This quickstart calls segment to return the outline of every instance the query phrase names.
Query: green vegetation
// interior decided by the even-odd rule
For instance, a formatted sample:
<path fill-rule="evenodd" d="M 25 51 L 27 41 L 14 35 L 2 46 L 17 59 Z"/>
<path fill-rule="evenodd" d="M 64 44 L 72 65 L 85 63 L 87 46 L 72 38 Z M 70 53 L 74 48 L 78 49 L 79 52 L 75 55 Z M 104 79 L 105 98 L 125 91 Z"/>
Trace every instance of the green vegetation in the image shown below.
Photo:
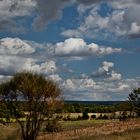
<path fill-rule="evenodd" d="M 85 111 L 84 110 L 82 117 L 83 120 L 85 120 L 89 119 L 88 113 Z"/>
<path fill-rule="evenodd" d="M 91 104 L 87 104 L 71 103 L 65 103 L 64 108 L 64 112 L 69 113 L 80 113 L 86 111 L 88 113 L 110 113 L 118 111 L 128 111 L 132 110 L 132 104 L 129 102 L 122 102 L 122 103 L 111 105 L 101 105 Z"/>
<path fill-rule="evenodd" d="M 133 89 L 133 91 L 129 94 L 129 98 L 128 96 L 130 102 L 132 106 L 132 110 L 136 111 L 139 117 L 140 115 L 140 88 L 135 88 L 137 89 Z"/>
<path fill-rule="evenodd" d="M 44 130 L 44 131 L 51 132 L 58 132 L 62 130 L 62 126 L 58 121 L 54 119 L 55 120 L 48 121 Z"/>

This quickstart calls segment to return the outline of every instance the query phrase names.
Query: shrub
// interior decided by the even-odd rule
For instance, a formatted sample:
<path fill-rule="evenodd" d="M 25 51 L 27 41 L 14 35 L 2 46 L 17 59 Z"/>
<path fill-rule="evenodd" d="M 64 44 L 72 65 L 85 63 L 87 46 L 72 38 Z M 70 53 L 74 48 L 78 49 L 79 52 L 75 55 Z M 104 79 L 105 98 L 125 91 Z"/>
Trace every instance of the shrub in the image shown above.
<path fill-rule="evenodd" d="M 82 116 L 78 115 L 77 121 L 78 120 L 82 120 Z"/>
<path fill-rule="evenodd" d="M 106 115 L 102 116 L 102 119 L 108 119 L 110 118 Z"/>
<path fill-rule="evenodd" d="M 106 115 L 99 114 L 101 115 L 97 118 L 100 119 L 108 119 L 110 118 Z"/>
<path fill-rule="evenodd" d="M 67 120 L 70 120 L 70 115 L 68 115 L 67 118 Z"/>
<path fill-rule="evenodd" d="M 58 132 L 62 130 L 62 128 L 59 122 L 55 120 L 51 120 L 53 121 L 48 121 L 47 125 L 46 126 L 45 131 L 50 132 Z"/>
<path fill-rule="evenodd" d="M 67 121 L 67 118 L 65 117 L 64 116 L 63 121 Z"/>
<path fill-rule="evenodd" d="M 87 112 L 83 112 L 82 119 L 87 120 L 85 119 L 89 119 L 89 116 Z"/>
<path fill-rule="evenodd" d="M 127 116 L 126 112 L 124 112 L 119 116 L 119 120 L 122 121 L 126 121 L 127 117 Z"/>
<path fill-rule="evenodd" d="M 96 119 L 96 115 L 92 114 L 94 115 L 91 115 L 92 120 L 93 119 Z"/>
<path fill-rule="evenodd" d="M 56 120 L 59 120 L 59 115 L 57 115 L 56 118 Z"/>

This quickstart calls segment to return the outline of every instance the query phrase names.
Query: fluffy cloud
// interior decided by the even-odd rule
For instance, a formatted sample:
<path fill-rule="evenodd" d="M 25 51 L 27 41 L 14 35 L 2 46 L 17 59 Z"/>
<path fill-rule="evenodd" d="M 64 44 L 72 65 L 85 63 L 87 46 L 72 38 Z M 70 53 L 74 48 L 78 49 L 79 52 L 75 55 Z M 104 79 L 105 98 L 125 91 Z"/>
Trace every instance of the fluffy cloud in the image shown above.
<path fill-rule="evenodd" d="M 18 33 L 21 32 L 25 32 L 26 28 L 25 26 L 24 28 L 24 22 L 22 25 L 22 21 L 21 18 L 24 17 L 33 17 L 33 22 L 32 24 L 35 30 L 39 30 L 39 31 L 45 28 L 47 28 L 46 27 L 50 21 L 55 20 L 61 18 L 63 8 L 66 7 L 67 3 L 69 4 L 73 1 L 65 0 L 56 0 L 58 1 L 50 0 L 0 0 L 0 30 L 3 31 Z"/>
<path fill-rule="evenodd" d="M 55 82 L 59 82 L 57 83 L 62 82 L 62 78 L 57 74 L 52 74 L 50 75 L 47 77 L 46 76 L 47 80 L 49 77 L 49 79 L 54 81 Z"/>
<path fill-rule="evenodd" d="M 25 61 L 25 58 L 17 56 L 12 56 L 4 55 L 0 55 L 0 74 L 9 75 L 13 74 L 19 70 L 22 65 Z"/>
<path fill-rule="evenodd" d="M 73 78 L 64 80 L 64 81 L 61 86 L 63 87 L 63 89 L 70 91 L 75 91 L 73 92 L 78 91 L 85 91 L 91 89 L 96 86 L 96 82 L 92 79 L 87 77 L 78 79 Z"/>
<path fill-rule="evenodd" d="M 51 0 L 19 0 L 21 1 L 13 0 L 1 0 L 0 3 L 0 31 L 6 31 L 10 32 L 23 33 L 26 29 L 26 28 L 22 22 L 21 18 L 24 17 L 29 17 L 33 18 L 33 22 L 32 24 L 35 30 L 40 30 L 38 31 L 45 29 L 48 24 L 49 23 L 54 20 L 59 19 L 61 18 L 63 13 L 63 9 L 67 6 L 74 4 L 78 5 L 78 10 L 83 17 L 84 12 L 90 11 L 87 16 L 81 24 L 79 28 L 75 30 L 71 29 L 64 31 L 62 34 L 66 36 L 73 37 L 79 37 L 84 36 L 84 34 L 89 37 L 91 36 L 94 37 L 96 33 L 104 34 L 104 36 L 108 36 L 109 35 L 105 32 L 107 31 L 116 35 L 127 35 L 132 36 L 134 37 L 136 33 L 138 37 L 140 33 L 139 29 L 140 23 L 139 13 L 140 9 L 138 4 L 140 3 L 138 0 L 127 0 L 127 3 L 125 0 L 121 0 L 117 1 L 113 0 L 106 1 L 100 0 L 96 0 L 92 1 L 88 0 L 59 0 L 55 1 Z M 114 12 L 110 13 L 105 17 L 100 16 L 96 10 L 100 10 L 100 5 L 103 1 L 103 3 L 108 3 L 109 6 L 114 9 Z M 95 14 L 92 14 L 94 10 Z M 131 30 L 130 32 L 128 31 Z"/>
<path fill-rule="evenodd" d="M 67 100 L 89 100 L 93 101 L 93 100 L 97 101 L 97 100 L 101 101 L 106 100 L 127 100 L 125 99 L 129 96 L 128 95 L 132 90 L 132 89 L 140 86 L 140 80 L 139 78 L 131 79 L 121 79 L 113 82 L 108 80 L 109 79 L 98 80 L 94 80 L 90 78 L 85 77 L 85 78 L 82 77 L 78 79 L 73 78 L 69 79 L 67 79 L 63 82 L 61 86 L 62 86 L 65 94 L 64 95 Z M 84 84 L 85 83 L 87 84 Z"/>
<path fill-rule="evenodd" d="M 92 55 L 99 56 L 106 55 L 114 53 L 119 53 L 123 50 L 120 48 L 116 48 L 106 47 L 102 47 L 94 43 L 88 44 L 82 39 L 78 38 L 70 38 L 68 39 L 67 39 L 63 42 L 61 42 L 57 43 L 54 51 L 54 54 L 60 56 L 83 56 Z"/>
<path fill-rule="evenodd" d="M 90 14 L 86 17 L 85 18 L 83 23 L 76 29 L 70 29 L 66 30 L 61 33 L 63 36 L 70 37 L 76 36 L 77 37 L 82 37 L 86 36 L 90 38 L 101 38 L 101 37 L 105 38 L 112 37 L 112 34 L 116 36 L 122 36 L 128 33 L 127 26 L 125 26 L 124 20 L 123 15 L 124 17 L 124 11 L 115 11 L 110 15 L 106 17 L 103 17 L 98 13 L 97 8 L 95 11 L 94 7 L 90 12 Z"/>
<path fill-rule="evenodd" d="M 123 83 L 122 81 L 114 82 L 115 83 L 107 81 L 102 81 L 104 82 L 99 82 L 97 83 L 99 87 L 98 90 L 98 91 L 106 93 L 108 92 L 109 93 L 118 93 L 116 94 L 120 93 L 129 92 L 129 89 L 131 92 L 131 88 L 130 90 L 128 83 L 126 82 Z"/>
<path fill-rule="evenodd" d="M 113 70 L 114 66 L 114 63 L 105 61 L 103 62 L 101 67 L 99 67 L 97 71 L 92 73 L 92 76 L 98 78 L 96 77 L 101 78 L 107 78 L 107 79 L 112 81 L 116 80 L 120 80 L 122 77 L 122 75 L 121 74 L 116 72 Z"/>
<path fill-rule="evenodd" d="M 56 61 L 50 60 L 43 61 L 39 60 L 41 61 L 34 59 L 30 58 L 26 58 L 17 56 L 2 56 L 4 55 L 0 56 L 0 74 L 12 75 L 16 72 L 17 72 L 25 70 L 35 72 L 46 75 L 53 73 L 55 73 L 58 69 L 55 62 Z"/>
<path fill-rule="evenodd" d="M 73 82 L 71 79 L 68 79 L 64 81 L 62 85 L 63 89 L 66 90 L 75 91 L 77 87 Z"/>
<path fill-rule="evenodd" d="M 140 32 L 140 20 L 139 15 L 140 9 L 138 3 L 140 3 L 136 0 L 135 1 L 129 0 L 127 2 L 123 0 L 117 1 L 107 1 L 109 7 L 113 9 L 113 11 L 112 12 L 108 12 L 106 16 L 102 16 L 99 12 L 100 11 L 102 7 L 101 8 L 100 2 L 102 2 L 102 0 L 100 1 L 93 1 L 91 2 L 79 0 L 79 2 L 83 4 L 78 6 L 79 15 L 80 14 L 82 18 L 84 14 L 85 15 L 86 15 L 84 19 L 80 24 L 80 26 L 76 29 L 68 29 L 64 31 L 61 33 L 63 36 L 70 37 L 81 37 L 98 38 L 109 38 L 127 36 L 133 38 L 135 38 L 135 35 L 138 39 Z M 93 5 L 90 4 L 93 3 Z"/>
<path fill-rule="evenodd" d="M 135 22 L 134 21 L 131 25 L 130 32 L 130 34 L 139 34 L 140 32 L 140 25 L 139 25 Z"/>
<path fill-rule="evenodd" d="M 85 5 L 85 6 L 93 4 L 98 4 L 104 2 L 102 3 L 106 2 L 110 3 L 115 9 L 115 7 L 119 8 L 123 8 L 127 6 L 139 4 L 140 2 L 139 0 L 126 0 L 128 1 L 122 0 L 117 1 L 115 0 L 91 0 L 93 1 L 89 0 L 77 0 L 77 2 L 79 2 L 81 4 Z"/>
<path fill-rule="evenodd" d="M 108 76 L 111 70 L 114 66 L 114 63 L 110 62 L 105 62 L 107 61 L 103 62 L 101 67 L 99 67 L 97 71 L 92 73 L 93 76 L 96 77 L 104 77 Z"/>
<path fill-rule="evenodd" d="M 129 96 L 128 95 L 132 90 L 132 89 L 140 86 L 140 78 L 128 79 L 122 79 L 122 75 L 120 73 L 116 73 L 113 69 L 114 67 L 114 63 L 110 62 L 104 61 L 101 67 L 99 67 L 98 71 L 94 72 L 94 76 L 90 77 L 90 76 L 84 74 L 79 78 L 71 78 L 64 80 L 64 82 L 60 84 L 64 91 L 65 95 L 64 95 L 66 99 L 73 99 L 73 97 L 74 96 L 75 97 L 74 99 L 77 100 L 119 100 L 127 100 L 125 99 Z M 95 77 L 98 75 L 98 78 Z"/>
<path fill-rule="evenodd" d="M 1 39 L 0 40 L 0 54 L 9 54 L 13 55 L 20 54 L 30 54 L 35 52 L 35 48 L 34 48 L 25 42 L 18 38 L 7 38 L 9 37 Z"/>
<path fill-rule="evenodd" d="M 31 8 L 36 6 L 36 4 L 34 0 L 19 0 L 21 1 L 13 0 L 1 0 L 0 3 L 0 15 L 4 15 L 6 16 L 1 18 L 5 18 L 8 17 L 23 16 L 30 15 L 32 10 L 33 9 Z"/>
<path fill-rule="evenodd" d="M 52 58 L 48 59 L 46 58 L 48 57 L 44 55 L 47 55 L 46 50 L 46 45 L 37 43 L 35 42 L 24 40 L 22 40 L 18 38 L 7 38 L 0 39 L 0 74 L 10 75 L 20 71 L 25 70 L 33 71 L 38 73 L 42 73 L 46 75 L 48 74 L 55 73 L 57 70 L 56 62 L 51 59 Z"/>
<path fill-rule="evenodd" d="M 30 16 L 36 5 L 36 2 L 33 0 L 19 0 L 21 1 L 13 0 L 1 0 L 0 3 L 0 31 L 14 32 L 18 33 L 16 32 L 24 32 L 25 28 L 21 25 L 19 25 L 17 21 L 14 19 L 17 17 Z"/>
<path fill-rule="evenodd" d="M 40 62 L 40 63 L 33 59 L 27 59 L 23 65 L 22 64 L 21 70 L 26 70 L 35 72 L 39 73 L 48 74 L 56 72 L 57 69 L 56 64 L 55 62 L 51 60 L 44 62 Z"/>
<path fill-rule="evenodd" d="M 139 78 L 133 79 L 126 79 L 118 80 L 113 82 L 106 79 L 101 80 L 103 81 L 97 80 L 96 81 L 90 78 L 85 77 L 85 78 L 82 77 L 78 79 L 74 78 L 63 80 L 65 81 L 61 84 L 60 84 L 63 89 L 65 94 L 64 95 L 67 100 L 92 100 L 90 101 L 97 100 L 95 101 L 100 100 L 126 100 L 126 99 L 133 88 L 138 87 L 140 86 L 140 80 Z"/>
<path fill-rule="evenodd" d="M 111 73 L 111 77 L 108 78 L 108 79 L 113 81 L 115 80 L 119 80 L 123 77 L 122 76 L 120 73 L 117 73 L 113 71 Z"/>

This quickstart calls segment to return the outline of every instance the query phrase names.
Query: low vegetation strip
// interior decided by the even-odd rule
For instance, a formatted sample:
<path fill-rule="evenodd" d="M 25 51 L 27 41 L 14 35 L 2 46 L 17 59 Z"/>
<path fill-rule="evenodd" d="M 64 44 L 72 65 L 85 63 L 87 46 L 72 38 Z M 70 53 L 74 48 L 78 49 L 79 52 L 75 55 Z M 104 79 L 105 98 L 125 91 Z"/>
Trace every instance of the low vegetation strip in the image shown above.
<path fill-rule="evenodd" d="M 140 128 L 137 129 L 131 130 L 129 130 L 124 132 L 118 133 L 120 132 L 110 134 L 108 135 L 91 135 L 93 136 L 85 135 L 83 137 L 83 135 L 77 138 L 73 138 L 72 140 L 140 140 Z"/>
<path fill-rule="evenodd" d="M 115 121 L 111 121 L 113 122 L 103 124 L 100 126 L 89 127 L 77 129 L 68 131 L 60 132 L 56 133 L 48 134 L 45 135 L 44 133 L 39 135 L 38 140 L 46 140 L 44 139 L 51 140 L 61 140 L 59 139 L 64 140 L 68 140 L 76 138 L 78 138 L 85 135 L 89 136 L 96 135 L 108 135 L 114 133 L 121 133 L 131 129 L 132 130 L 137 129 L 135 128 L 140 128 L 140 119 L 134 119 L 136 120 L 131 120 L 123 122 Z"/>

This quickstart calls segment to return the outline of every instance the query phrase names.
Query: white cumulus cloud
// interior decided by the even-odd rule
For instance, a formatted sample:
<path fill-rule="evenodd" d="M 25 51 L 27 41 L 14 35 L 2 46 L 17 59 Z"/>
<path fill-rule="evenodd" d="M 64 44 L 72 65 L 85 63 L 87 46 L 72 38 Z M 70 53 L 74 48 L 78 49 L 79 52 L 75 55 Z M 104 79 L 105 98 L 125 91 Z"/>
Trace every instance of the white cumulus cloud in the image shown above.
<path fill-rule="evenodd" d="M 50 75 L 47 77 L 46 76 L 47 80 L 49 77 L 49 79 L 54 81 L 55 82 L 59 82 L 57 83 L 62 82 L 62 78 L 57 74 L 52 74 Z"/>
<path fill-rule="evenodd" d="M 35 52 L 35 48 L 34 48 L 28 44 L 24 41 L 18 38 L 7 38 L 9 37 L 1 39 L 0 40 L 0 54 L 10 54 L 8 55 L 12 54 L 10 55 L 25 54 L 30 54 Z"/>
<path fill-rule="evenodd" d="M 54 54 L 60 56 L 85 56 L 90 55 L 99 56 L 106 55 L 114 53 L 119 53 L 123 50 L 120 48 L 104 47 L 98 45 L 94 43 L 88 44 L 82 39 L 80 38 L 71 38 L 67 39 L 63 42 L 56 43 L 55 49 L 54 50 Z"/>
<path fill-rule="evenodd" d="M 114 68 L 114 64 L 115 63 L 111 62 L 104 61 L 102 64 L 102 66 L 98 68 L 98 70 L 92 73 L 92 76 L 95 77 L 100 78 L 104 78 L 112 81 L 117 80 L 121 80 L 122 76 L 121 74 L 114 71 L 113 68 Z"/>
<path fill-rule="evenodd" d="M 127 2 L 124 0 L 114 1 L 108 0 L 110 1 L 105 1 L 108 7 L 108 8 L 112 8 L 112 12 L 105 13 L 107 14 L 105 16 L 101 15 L 99 11 L 103 10 L 102 9 L 101 3 L 99 3 L 103 1 L 92 1 L 90 5 L 86 1 L 84 2 L 81 1 L 82 4 L 79 5 L 77 9 L 81 17 L 84 18 L 80 23 L 80 25 L 76 28 L 73 29 L 71 28 L 64 30 L 61 34 L 66 37 L 86 37 L 96 39 L 94 38 L 101 39 L 112 39 L 118 37 L 127 37 L 137 35 L 137 37 L 139 37 L 140 31 L 140 18 L 139 11 L 140 13 L 139 1 L 135 0 L 127 0 Z"/>
<path fill-rule="evenodd" d="M 36 60 L 32 59 L 27 59 L 23 65 L 22 64 L 21 70 L 26 70 L 35 72 L 39 73 L 48 74 L 56 72 L 57 69 L 55 61 L 51 60 L 49 60 L 45 62 L 37 62 Z"/>

